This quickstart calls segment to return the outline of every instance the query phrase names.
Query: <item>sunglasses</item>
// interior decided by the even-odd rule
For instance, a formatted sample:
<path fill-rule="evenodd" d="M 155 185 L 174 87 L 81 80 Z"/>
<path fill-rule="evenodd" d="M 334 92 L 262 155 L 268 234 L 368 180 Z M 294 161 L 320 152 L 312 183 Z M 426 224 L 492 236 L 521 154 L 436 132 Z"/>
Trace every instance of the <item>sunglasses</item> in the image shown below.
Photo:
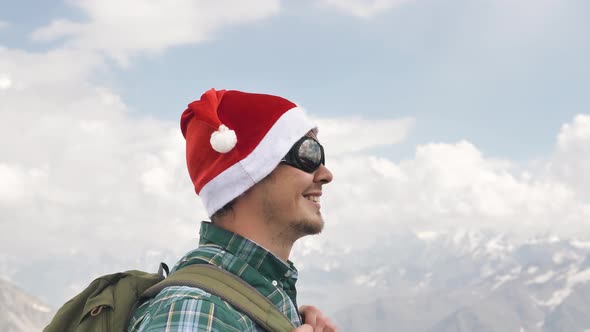
<path fill-rule="evenodd" d="M 312 173 L 319 168 L 321 164 L 325 165 L 325 155 L 323 147 L 316 139 L 308 136 L 304 136 L 295 143 L 286 155 L 281 161 L 281 162 L 301 170 L 308 173 Z"/>

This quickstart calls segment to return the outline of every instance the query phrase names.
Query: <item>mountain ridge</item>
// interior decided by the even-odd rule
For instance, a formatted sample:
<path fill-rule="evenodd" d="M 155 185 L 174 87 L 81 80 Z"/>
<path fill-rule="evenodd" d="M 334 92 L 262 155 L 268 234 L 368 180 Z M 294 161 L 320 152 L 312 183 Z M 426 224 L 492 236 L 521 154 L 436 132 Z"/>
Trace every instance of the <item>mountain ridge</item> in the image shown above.
<path fill-rule="evenodd" d="M 293 260 L 299 264 L 299 303 L 316 305 L 337 322 L 343 331 L 374 330 L 389 330 L 394 325 L 396 331 L 519 331 L 542 332 L 565 331 L 581 331 L 590 327 L 590 323 L 583 313 L 590 311 L 590 265 L 590 243 L 581 239 L 566 239 L 549 235 L 527 239 L 492 232 L 460 230 L 434 231 L 403 231 L 385 235 L 375 241 L 375 245 L 357 249 L 350 245 L 331 242 L 299 249 Z M 54 287 L 50 291 L 44 283 L 35 283 L 30 272 L 32 267 L 11 265 L 13 279 L 29 285 L 26 289 L 44 290 L 40 298 L 53 298 L 52 306 L 58 307 L 70 296 L 78 292 L 93 279 L 100 275 L 135 266 L 155 266 L 159 260 L 173 261 L 172 252 L 151 253 L 131 260 L 108 256 L 95 256 L 89 259 L 80 255 L 58 258 L 45 262 L 31 262 L 31 266 L 42 266 L 42 279 Z M 68 271 L 67 277 L 60 271 Z M 34 311 L 26 313 L 34 316 Z"/>
<path fill-rule="evenodd" d="M 49 322 L 53 314 L 52 310 L 46 305 L 36 298 L 30 295 L 10 281 L 0 278 L 0 330 L 4 332 L 32 332 L 41 331 L 45 325 Z"/>

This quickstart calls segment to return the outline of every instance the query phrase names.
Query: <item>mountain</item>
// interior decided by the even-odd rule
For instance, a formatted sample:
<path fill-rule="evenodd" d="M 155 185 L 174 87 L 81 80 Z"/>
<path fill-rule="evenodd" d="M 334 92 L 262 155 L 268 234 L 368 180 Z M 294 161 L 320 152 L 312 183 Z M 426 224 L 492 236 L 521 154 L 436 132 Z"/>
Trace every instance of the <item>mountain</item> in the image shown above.
<path fill-rule="evenodd" d="M 51 309 L 32 296 L 29 295 L 13 284 L 0 278 L 0 331 L 7 332 L 36 332 L 41 331 L 50 320 L 52 316 Z"/>
<path fill-rule="evenodd" d="M 588 284 L 576 287 L 573 293 L 568 297 L 548 315 L 544 325 L 545 331 L 588 331 L 588 327 L 590 327 L 590 317 L 588 314 L 590 306 L 590 285 Z"/>
<path fill-rule="evenodd" d="M 577 239 L 558 238 L 549 234 L 541 237 L 525 238 L 491 232 L 456 229 L 420 231 L 398 230 L 394 233 L 386 233 L 365 247 L 327 241 L 312 245 L 305 245 L 296 251 L 292 259 L 299 268 L 298 304 L 311 304 L 320 308 L 337 322 L 342 331 L 457 332 L 470 331 L 507 332 L 548 332 L 565 331 L 572 332 L 590 330 L 590 249 L 590 243 Z M 128 258 L 102 255 L 86 256 L 79 254 L 29 262 L 21 267 L 15 258 L 2 271 L 54 307 L 58 307 L 99 275 L 132 268 L 147 270 L 155 268 L 160 260 L 173 263 L 176 257 L 169 252 L 151 252 L 142 257 Z M 38 301 L 24 295 L 2 295 L 2 311 L 0 331 L 11 331 L 20 326 L 27 327 L 48 319 L 37 308 L 42 308 Z M 16 287 L 1 285 L 3 294 Z M 18 306 L 6 301 L 20 299 Z"/>
<path fill-rule="evenodd" d="M 480 232 L 456 232 L 425 236 L 417 233 L 413 239 L 405 239 L 402 243 L 412 243 L 410 253 L 403 261 L 392 259 L 387 263 L 377 262 L 368 255 L 363 256 L 365 261 L 372 261 L 373 267 L 367 266 L 364 271 L 386 270 L 386 273 L 370 274 L 357 287 L 361 286 L 370 299 L 342 308 L 334 314 L 343 331 L 376 330 L 380 331 L 445 332 L 482 331 L 489 332 L 503 331 L 573 332 L 590 330 L 590 318 L 586 313 L 590 311 L 590 247 L 587 243 L 571 239 L 567 240 L 550 237 L 525 240 L 517 240 L 495 234 L 487 234 Z M 346 294 L 345 289 L 340 289 L 336 294 Z"/>

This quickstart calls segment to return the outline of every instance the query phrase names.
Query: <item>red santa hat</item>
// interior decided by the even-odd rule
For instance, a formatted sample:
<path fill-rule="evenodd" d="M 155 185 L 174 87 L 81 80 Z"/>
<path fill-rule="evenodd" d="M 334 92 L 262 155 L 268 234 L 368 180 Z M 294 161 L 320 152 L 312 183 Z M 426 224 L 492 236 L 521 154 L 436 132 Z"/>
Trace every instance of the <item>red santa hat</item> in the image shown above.
<path fill-rule="evenodd" d="M 181 129 L 186 141 L 186 155 L 188 170 L 196 192 L 201 198 L 210 217 L 218 210 L 268 175 L 280 162 L 295 142 L 311 130 L 317 131 L 316 126 L 297 105 L 281 97 L 270 95 L 211 89 L 202 94 L 201 99 L 189 104 L 181 117 Z"/>

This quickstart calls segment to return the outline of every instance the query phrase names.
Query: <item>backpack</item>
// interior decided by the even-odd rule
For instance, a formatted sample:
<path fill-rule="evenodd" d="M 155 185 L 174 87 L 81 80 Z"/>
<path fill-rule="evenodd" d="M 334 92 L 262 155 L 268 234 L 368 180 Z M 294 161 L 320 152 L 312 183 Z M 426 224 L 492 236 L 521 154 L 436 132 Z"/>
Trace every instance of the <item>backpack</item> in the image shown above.
<path fill-rule="evenodd" d="M 200 288 L 219 297 L 249 317 L 267 331 L 291 331 L 295 328 L 288 318 L 281 312 L 265 297 L 253 287 L 227 271 L 212 265 L 204 264 L 197 264 L 185 267 L 164 278 L 163 271 L 169 272 L 167 266 L 162 263 L 157 274 L 134 270 L 102 276 L 94 280 L 86 289 L 63 305 L 43 332 L 97 332 L 101 331 L 116 332 L 126 331 L 131 318 L 136 308 L 143 302 L 155 296 L 163 289 L 170 286 L 184 286 Z"/>

